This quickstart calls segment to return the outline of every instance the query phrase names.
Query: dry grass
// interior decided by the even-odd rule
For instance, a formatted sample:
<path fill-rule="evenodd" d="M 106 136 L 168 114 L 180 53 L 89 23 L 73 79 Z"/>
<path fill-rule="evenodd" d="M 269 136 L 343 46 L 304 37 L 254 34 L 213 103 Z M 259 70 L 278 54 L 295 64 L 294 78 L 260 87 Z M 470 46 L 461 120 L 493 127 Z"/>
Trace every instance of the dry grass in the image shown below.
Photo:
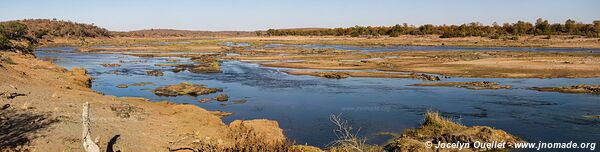
<path fill-rule="evenodd" d="M 209 141 L 201 140 L 197 143 L 197 147 L 193 148 L 184 148 L 170 149 L 171 152 L 182 151 L 207 152 L 294 152 L 299 150 L 295 149 L 294 142 L 290 141 L 282 141 L 270 142 L 266 141 L 249 128 L 244 128 L 235 131 L 237 132 L 232 134 L 234 137 L 234 141 L 233 146 L 225 146 L 220 143 L 216 141 Z"/>
<path fill-rule="evenodd" d="M 467 127 L 457 123 L 448 118 L 447 118 L 440 116 L 438 112 L 437 112 L 430 111 L 425 114 L 425 120 L 421 127 L 419 131 L 420 134 L 431 135 L 433 135 L 445 132 L 449 132 L 457 130 L 459 130 L 467 128 Z"/>
<path fill-rule="evenodd" d="M 484 143 L 499 142 L 505 142 L 509 145 L 519 142 L 524 142 L 523 140 L 504 131 L 486 126 L 474 126 L 468 127 L 455 122 L 448 118 L 443 117 L 437 112 L 430 111 L 425 114 L 425 120 L 421 127 L 414 129 L 408 129 L 404 131 L 404 133 L 385 146 L 386 151 L 434 151 L 437 149 L 426 148 L 424 143 L 429 142 L 436 144 L 438 143 L 454 143 L 458 142 L 463 143 L 473 143 L 477 141 Z M 445 151 L 460 151 L 460 149 L 445 149 Z M 508 150 L 506 149 L 486 149 L 489 150 Z M 469 151 L 474 150 L 482 150 L 480 149 L 469 149 Z"/>

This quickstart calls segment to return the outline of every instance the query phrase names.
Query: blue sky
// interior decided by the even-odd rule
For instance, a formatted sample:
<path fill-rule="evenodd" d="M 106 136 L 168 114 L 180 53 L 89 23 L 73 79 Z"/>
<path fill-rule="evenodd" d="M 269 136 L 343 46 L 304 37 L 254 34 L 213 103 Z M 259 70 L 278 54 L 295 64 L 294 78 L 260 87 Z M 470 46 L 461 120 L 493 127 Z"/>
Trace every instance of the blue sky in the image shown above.
<path fill-rule="evenodd" d="M 171 1 L 147 0 L 0 0 L 0 21 L 30 18 L 53 18 L 94 24 L 111 30 L 122 31 L 155 28 L 163 28 L 197 30 L 262 30 L 272 28 L 329 27 L 347 27 L 357 25 L 392 25 L 406 23 L 417 25 L 428 24 L 459 24 L 477 21 L 485 24 L 511 22 L 521 20 L 533 22 L 540 17 L 554 23 L 558 22 L 562 23 L 567 19 L 573 19 L 586 23 L 590 23 L 594 20 L 600 20 L 600 0 L 594 0 L 448 0 L 322 0 L 195 0 L 175 0 Z"/>

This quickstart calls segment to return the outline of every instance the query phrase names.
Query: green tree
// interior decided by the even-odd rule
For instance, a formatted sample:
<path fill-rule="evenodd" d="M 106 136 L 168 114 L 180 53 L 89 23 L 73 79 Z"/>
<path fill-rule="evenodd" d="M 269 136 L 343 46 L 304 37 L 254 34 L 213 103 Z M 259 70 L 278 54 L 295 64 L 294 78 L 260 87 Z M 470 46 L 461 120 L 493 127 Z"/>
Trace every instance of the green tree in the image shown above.
<path fill-rule="evenodd" d="M 594 29 L 596 33 L 596 37 L 600 37 L 600 20 L 595 20 L 597 21 L 593 21 L 594 27 Z"/>
<path fill-rule="evenodd" d="M 0 29 L 1 29 L 3 34 L 9 39 L 20 40 L 24 39 L 27 33 L 27 26 L 18 22 L 14 21 L 10 21 L 12 22 L 3 23 L 5 24 L 0 25 Z"/>
<path fill-rule="evenodd" d="M 6 50 L 12 48 L 12 45 L 9 39 L 2 33 L 0 33 L 0 50 Z"/>
<path fill-rule="evenodd" d="M 530 34 L 530 30 L 531 32 L 533 25 L 532 27 L 531 23 L 526 22 L 522 21 L 518 21 L 516 24 L 515 22 L 514 29 L 513 33 L 519 35 Z"/>
<path fill-rule="evenodd" d="M 538 18 L 536 21 L 535 26 L 535 30 L 534 34 L 539 35 L 549 35 L 551 33 L 550 29 L 550 25 L 547 20 L 543 20 L 542 18 Z"/>
<path fill-rule="evenodd" d="M 576 21 L 569 19 L 566 21 L 565 22 L 565 27 L 566 31 L 564 31 L 570 34 L 576 34 L 577 29 L 578 29 Z"/>

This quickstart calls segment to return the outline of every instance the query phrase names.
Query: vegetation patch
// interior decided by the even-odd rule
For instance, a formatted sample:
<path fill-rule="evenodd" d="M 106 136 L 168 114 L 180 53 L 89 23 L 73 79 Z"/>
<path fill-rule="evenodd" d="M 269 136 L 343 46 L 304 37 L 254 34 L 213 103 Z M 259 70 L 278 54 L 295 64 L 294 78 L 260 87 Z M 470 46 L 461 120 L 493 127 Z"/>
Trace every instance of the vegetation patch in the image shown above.
<path fill-rule="evenodd" d="M 502 25 L 494 24 L 490 26 L 475 22 L 459 25 L 437 25 L 427 24 L 419 26 L 409 25 L 405 23 L 402 25 L 398 24 L 394 26 L 379 26 L 375 27 L 371 26 L 357 26 L 345 28 L 326 28 L 282 29 L 270 29 L 263 33 L 266 35 L 277 36 L 299 35 L 300 36 L 323 36 L 327 35 L 332 36 L 373 37 L 385 35 L 392 37 L 397 37 L 401 35 L 440 35 L 439 38 L 466 37 L 473 36 L 488 37 L 495 39 L 508 39 L 513 40 L 518 39 L 517 35 L 524 35 L 528 34 L 535 35 L 578 35 L 590 37 L 600 37 L 600 21 L 595 21 L 591 24 L 578 23 L 574 20 L 566 20 L 564 24 L 551 24 L 546 20 L 539 18 L 534 24 L 523 21 L 519 21 L 515 23 L 506 23 Z"/>
<path fill-rule="evenodd" d="M 68 21 L 50 20 L 46 19 L 28 19 L 24 20 L 20 20 L 0 22 L 0 50 L 5 50 L 22 53 L 31 54 L 39 43 L 51 42 L 56 37 L 77 39 L 81 42 L 86 43 L 85 38 L 104 37 L 110 37 L 111 35 L 108 30 L 92 25 L 86 24 L 76 23 Z"/>

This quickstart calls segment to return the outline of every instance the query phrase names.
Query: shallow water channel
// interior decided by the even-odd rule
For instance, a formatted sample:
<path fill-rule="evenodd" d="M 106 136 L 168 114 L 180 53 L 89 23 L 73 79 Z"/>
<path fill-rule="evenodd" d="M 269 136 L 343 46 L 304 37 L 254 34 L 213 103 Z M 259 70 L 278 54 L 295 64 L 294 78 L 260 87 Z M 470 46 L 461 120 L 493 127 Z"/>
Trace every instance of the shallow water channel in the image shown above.
<path fill-rule="evenodd" d="M 159 67 L 153 65 L 163 63 L 172 63 L 166 59 L 179 59 L 181 63 L 193 63 L 187 58 L 163 57 L 138 57 L 120 54 L 78 53 L 72 48 L 46 48 L 36 51 L 37 58 L 50 59 L 55 63 L 67 68 L 78 67 L 85 67 L 94 79 L 92 88 L 107 95 L 139 97 L 149 98 L 153 101 L 169 100 L 173 102 L 193 104 L 209 110 L 218 110 L 235 113 L 234 115 L 224 118 L 225 124 L 237 119 L 252 119 L 263 118 L 277 120 L 287 136 L 300 144 L 307 144 L 323 147 L 335 138 L 333 131 L 334 125 L 328 120 L 331 114 L 340 114 L 356 128 L 360 128 L 359 134 L 368 138 L 369 143 L 383 144 L 391 137 L 378 134 L 385 132 L 400 133 L 403 129 L 418 127 L 423 120 L 422 114 L 428 110 L 435 110 L 465 125 L 486 125 L 501 129 L 530 141 L 583 142 L 600 141 L 600 120 L 583 117 L 587 115 L 600 115 L 600 96 L 588 94 L 567 94 L 551 92 L 539 92 L 527 88 L 531 87 L 558 86 L 581 84 L 600 84 L 600 78 L 570 79 L 502 79 L 476 78 L 449 78 L 441 81 L 494 81 L 504 85 L 512 85 L 513 89 L 495 90 L 470 90 L 461 88 L 439 87 L 417 87 L 408 85 L 424 82 L 416 79 L 361 78 L 351 78 L 338 80 L 307 76 L 288 75 L 279 68 L 262 67 L 256 64 L 237 61 L 222 61 L 222 73 L 206 74 L 198 74 L 185 71 L 177 73 L 171 72 L 172 67 Z M 231 99 L 227 102 L 198 103 L 201 98 L 215 97 L 218 93 L 195 97 L 188 96 L 168 97 L 156 96 L 150 90 L 165 85 L 176 84 L 182 82 L 205 84 L 209 87 L 222 88 Z M 120 84 L 131 84 L 141 82 L 153 82 L 153 84 L 142 86 L 130 86 L 126 88 L 116 88 Z M 163 70 L 165 75 L 161 77 L 147 76 L 147 70 Z M 101 63 L 119 63 L 121 67 L 101 67 Z M 245 103 L 232 101 L 244 99 Z M 112 74 L 116 71 L 121 74 Z"/>

